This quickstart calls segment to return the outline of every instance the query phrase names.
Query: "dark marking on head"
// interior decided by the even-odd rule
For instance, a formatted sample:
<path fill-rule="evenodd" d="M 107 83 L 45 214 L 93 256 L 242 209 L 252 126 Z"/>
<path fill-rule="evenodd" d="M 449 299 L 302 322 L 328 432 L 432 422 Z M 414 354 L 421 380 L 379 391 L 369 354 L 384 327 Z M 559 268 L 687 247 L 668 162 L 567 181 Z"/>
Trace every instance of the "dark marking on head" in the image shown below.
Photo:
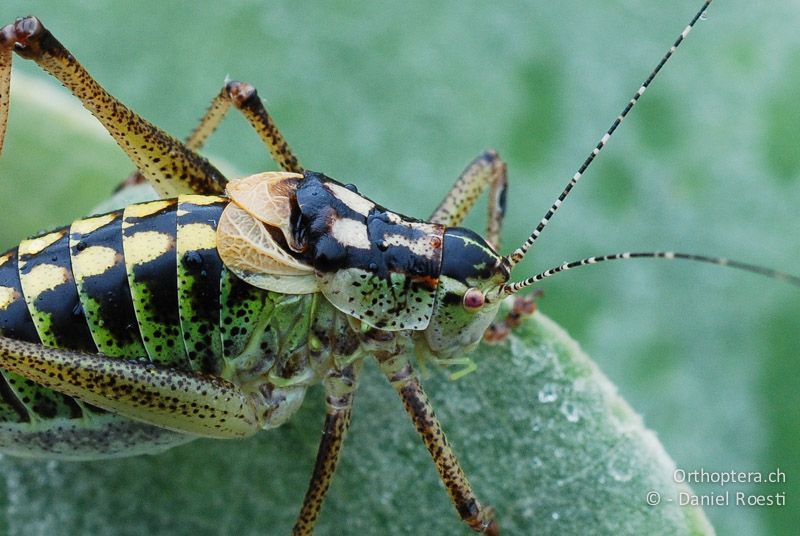
<path fill-rule="evenodd" d="M 469 279 L 488 279 L 496 269 L 500 258 L 485 241 L 485 240 L 476 233 L 466 228 L 453 227 L 446 230 L 444 234 L 441 275 L 453 278 L 470 287 Z"/>

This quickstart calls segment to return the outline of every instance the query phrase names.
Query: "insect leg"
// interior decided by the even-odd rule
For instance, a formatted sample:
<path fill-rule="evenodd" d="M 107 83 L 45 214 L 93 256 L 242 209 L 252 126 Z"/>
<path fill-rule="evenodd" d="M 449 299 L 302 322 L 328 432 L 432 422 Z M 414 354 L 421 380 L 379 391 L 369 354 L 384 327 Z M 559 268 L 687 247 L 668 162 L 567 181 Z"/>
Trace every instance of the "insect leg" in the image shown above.
<path fill-rule="evenodd" d="M 494 150 L 487 150 L 470 163 L 458 178 L 446 196 L 428 220 L 433 223 L 438 223 L 448 226 L 455 226 L 459 225 L 484 190 L 490 185 L 486 240 L 496 251 L 499 247 L 500 233 L 505 212 L 506 204 L 507 179 L 506 164 Z"/>
<path fill-rule="evenodd" d="M 304 169 L 278 129 L 252 85 L 236 81 L 229 81 L 212 101 L 203 117 L 184 143 L 190 150 L 200 151 L 207 140 L 219 126 L 232 105 L 242 113 L 266 145 L 273 159 L 283 170 L 299 173 L 303 173 Z M 117 191 L 129 185 L 138 184 L 146 180 L 139 170 L 129 176 L 118 186 Z M 2 117 L 2 101 L 0 101 L 0 120 Z"/>
<path fill-rule="evenodd" d="M 304 169 L 285 140 L 267 111 L 255 88 L 251 84 L 235 81 L 228 81 L 212 102 L 207 112 L 195 129 L 187 139 L 186 143 L 192 150 L 199 150 L 209 136 L 221 122 L 231 105 L 241 112 L 255 130 L 267 147 L 274 161 L 285 171 L 303 173 Z"/>
<path fill-rule="evenodd" d="M 91 354 L 47 347 L 42 345 L 0 337 L 0 367 L 23 376 L 39 384 L 121 415 L 180 432 L 209 437 L 225 438 L 250 436 L 261 428 L 260 406 L 255 396 L 243 392 L 236 386 L 219 378 L 156 367 L 148 361 L 134 361 L 109 358 L 101 354 Z"/>
<path fill-rule="evenodd" d="M 358 361 L 342 370 L 330 373 L 324 381 L 327 411 L 315 465 L 300 513 L 293 529 L 293 536 L 304 536 L 312 534 L 321 506 L 337 465 L 350 420 L 353 400 L 358 381 L 358 375 L 362 361 Z"/>
<path fill-rule="evenodd" d="M 0 29 L 0 118 L 0 125 L 4 123 L 8 108 L 3 104 L 8 91 L 2 89 L 10 69 L 9 52 L 12 48 L 19 56 L 35 61 L 38 65 L 57 79 L 78 98 L 81 102 L 102 124 L 132 161 L 162 197 L 171 197 L 181 193 L 217 194 L 223 192 L 227 179 L 205 159 L 177 139 L 164 132 L 129 109 L 100 86 L 66 48 L 34 17 L 25 17 Z"/>
<path fill-rule="evenodd" d="M 534 293 L 524 296 L 517 296 L 514 301 L 512 307 L 504 317 L 498 316 L 490 325 L 484 334 L 483 341 L 490 343 L 498 343 L 503 341 L 510 334 L 512 330 L 520 326 L 524 318 L 533 314 L 536 310 L 535 298 L 541 293 Z"/>
<path fill-rule="evenodd" d="M 428 398 L 409 362 L 401 356 L 379 359 L 381 369 L 401 398 L 405 407 L 434 462 L 442 482 L 445 486 L 456 509 L 462 520 L 477 532 L 493 535 L 499 534 L 499 528 L 494 518 L 494 511 L 489 507 L 483 506 L 475 496 L 459 462 L 447 440 Z"/>
<path fill-rule="evenodd" d="M 10 47 L 3 46 L 3 35 L 0 31 L 0 153 L 2 152 L 7 124 L 9 109 L 9 103 L 10 81 L 12 58 L 12 52 Z"/>

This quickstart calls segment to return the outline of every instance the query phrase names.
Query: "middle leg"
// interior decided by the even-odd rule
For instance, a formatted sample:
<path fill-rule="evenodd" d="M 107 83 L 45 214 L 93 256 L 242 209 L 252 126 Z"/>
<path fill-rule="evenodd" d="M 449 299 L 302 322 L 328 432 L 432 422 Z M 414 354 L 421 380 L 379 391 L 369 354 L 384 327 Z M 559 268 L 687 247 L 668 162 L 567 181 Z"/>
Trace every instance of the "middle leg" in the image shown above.
<path fill-rule="evenodd" d="M 330 373 L 324 381 L 326 396 L 327 413 L 315 465 L 303 504 L 293 529 L 293 536 L 307 536 L 312 534 L 326 493 L 328 489 L 338 462 L 346 433 L 349 426 L 354 395 L 357 386 L 358 376 L 362 362 L 360 360 L 342 370 Z"/>
<path fill-rule="evenodd" d="M 445 486 L 460 517 L 471 528 L 477 532 L 494 536 L 500 533 L 492 508 L 481 505 L 474 493 L 463 470 L 444 433 L 427 396 L 409 362 L 404 356 L 390 356 L 378 359 L 382 371 L 401 398 L 405 407 L 434 462 L 442 482 Z"/>

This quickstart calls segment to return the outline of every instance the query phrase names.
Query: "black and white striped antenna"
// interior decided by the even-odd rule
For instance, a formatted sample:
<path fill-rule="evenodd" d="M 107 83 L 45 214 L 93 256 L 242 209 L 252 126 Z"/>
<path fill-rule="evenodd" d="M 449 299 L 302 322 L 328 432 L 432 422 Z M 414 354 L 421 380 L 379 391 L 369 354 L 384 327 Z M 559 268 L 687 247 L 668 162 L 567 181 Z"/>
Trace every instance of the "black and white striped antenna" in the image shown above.
<path fill-rule="evenodd" d="M 741 262 L 725 258 L 676 252 L 626 252 L 599 256 L 588 257 L 580 260 L 564 263 L 519 282 L 506 284 L 501 289 L 507 294 L 512 294 L 528 286 L 559 273 L 575 268 L 608 261 L 622 260 L 638 258 L 665 259 L 679 259 L 700 262 L 720 266 L 725 266 L 753 273 L 795 285 L 800 287 L 800 277 L 760 266 Z"/>
<path fill-rule="evenodd" d="M 530 236 L 523 244 L 502 260 L 509 271 L 522 260 L 538 239 L 544 229 L 588 168 L 605 146 L 613 134 L 635 105 L 661 70 L 693 28 L 697 21 L 704 18 L 712 0 L 706 0 L 657 65 L 617 117 L 544 216 Z M 800 286 L 800 277 L 786 273 L 755 265 L 732 260 L 726 258 L 676 252 L 625 252 L 591 257 L 561 264 L 518 282 L 512 282 L 502 285 L 499 290 L 500 295 L 509 295 L 554 275 L 574 268 L 602 262 L 638 258 L 665 259 L 678 259 L 734 268 Z"/>
<path fill-rule="evenodd" d="M 543 230 L 590 165 L 605 146 L 613 134 L 635 105 L 661 70 L 690 32 L 698 20 L 702 19 L 713 0 L 706 0 L 654 69 L 635 93 L 621 112 L 574 175 L 539 223 L 536 228 L 524 243 L 509 255 L 503 258 L 510 270 L 521 261 L 538 239 Z"/>

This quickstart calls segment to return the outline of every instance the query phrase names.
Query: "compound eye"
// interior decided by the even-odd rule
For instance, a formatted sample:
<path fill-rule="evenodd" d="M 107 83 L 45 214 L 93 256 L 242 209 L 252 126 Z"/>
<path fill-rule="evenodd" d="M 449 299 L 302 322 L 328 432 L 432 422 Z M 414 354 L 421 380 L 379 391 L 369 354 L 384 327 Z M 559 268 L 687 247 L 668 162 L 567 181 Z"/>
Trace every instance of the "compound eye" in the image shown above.
<path fill-rule="evenodd" d="M 464 308 L 469 312 L 475 312 L 483 306 L 485 302 L 485 298 L 483 292 L 478 289 L 473 287 L 468 289 L 465 294 L 463 300 Z"/>

